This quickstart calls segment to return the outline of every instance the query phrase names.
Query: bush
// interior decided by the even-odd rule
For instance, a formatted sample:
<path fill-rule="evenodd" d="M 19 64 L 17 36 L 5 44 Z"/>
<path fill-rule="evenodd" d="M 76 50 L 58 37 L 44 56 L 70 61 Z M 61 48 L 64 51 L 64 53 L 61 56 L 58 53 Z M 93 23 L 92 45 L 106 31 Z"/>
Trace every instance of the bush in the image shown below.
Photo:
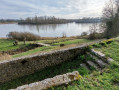
<path fill-rule="evenodd" d="M 81 36 L 85 36 L 89 34 L 87 32 L 83 32 L 82 31 Z"/>
<path fill-rule="evenodd" d="M 40 38 L 40 36 L 33 34 L 29 32 L 10 32 L 7 36 L 8 38 L 17 40 L 22 41 L 24 41 L 25 37 L 27 41 L 33 41 L 41 39 Z"/>
<path fill-rule="evenodd" d="M 92 40 L 97 39 L 103 39 L 104 37 L 104 33 L 101 33 L 95 32 L 90 34 L 89 33 L 88 39 Z"/>
<path fill-rule="evenodd" d="M 92 40 L 97 39 L 96 34 L 97 33 L 92 33 L 89 35 L 89 39 Z"/>
<path fill-rule="evenodd" d="M 97 35 L 98 29 L 97 30 L 98 26 L 97 23 L 95 23 L 91 25 L 89 29 L 89 37 L 87 37 L 91 40 L 97 39 L 97 38 L 96 35 L 97 37 L 96 33 Z"/>

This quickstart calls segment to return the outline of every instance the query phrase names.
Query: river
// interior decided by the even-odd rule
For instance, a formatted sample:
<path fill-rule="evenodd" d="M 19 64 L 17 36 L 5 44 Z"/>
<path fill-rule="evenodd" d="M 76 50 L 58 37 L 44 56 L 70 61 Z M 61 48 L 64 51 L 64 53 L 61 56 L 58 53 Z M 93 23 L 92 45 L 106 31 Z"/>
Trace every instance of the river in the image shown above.
<path fill-rule="evenodd" d="M 87 24 L 83 24 L 85 23 L 81 24 L 74 23 L 62 24 L 56 24 L 40 25 L 18 25 L 17 23 L 15 24 L 0 24 L 0 37 L 6 37 L 9 32 L 15 32 L 13 31 L 22 32 L 30 32 L 38 35 L 42 37 L 62 37 L 64 33 L 67 37 L 74 36 L 82 35 L 80 34 L 83 32 L 88 32 L 89 30 L 89 26 L 93 25 L 91 23 Z"/>

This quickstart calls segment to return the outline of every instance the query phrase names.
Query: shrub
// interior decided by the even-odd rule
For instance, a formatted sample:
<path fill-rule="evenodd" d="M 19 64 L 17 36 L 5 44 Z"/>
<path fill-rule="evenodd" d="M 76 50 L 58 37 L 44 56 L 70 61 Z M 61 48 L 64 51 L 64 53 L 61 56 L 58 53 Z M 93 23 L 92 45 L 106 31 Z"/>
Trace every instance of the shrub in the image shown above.
<path fill-rule="evenodd" d="M 97 23 L 94 23 L 91 27 L 90 25 L 89 32 L 89 37 L 87 37 L 91 40 L 97 39 L 96 35 L 98 30 L 97 27 L 98 27 Z"/>
<path fill-rule="evenodd" d="M 33 34 L 29 32 L 10 32 L 7 36 L 8 38 L 17 40 L 22 41 L 24 41 L 25 37 L 27 41 L 32 41 L 41 39 L 40 38 L 40 36 Z"/>
<path fill-rule="evenodd" d="M 87 32 L 83 32 L 82 31 L 81 36 L 85 36 L 89 34 Z"/>

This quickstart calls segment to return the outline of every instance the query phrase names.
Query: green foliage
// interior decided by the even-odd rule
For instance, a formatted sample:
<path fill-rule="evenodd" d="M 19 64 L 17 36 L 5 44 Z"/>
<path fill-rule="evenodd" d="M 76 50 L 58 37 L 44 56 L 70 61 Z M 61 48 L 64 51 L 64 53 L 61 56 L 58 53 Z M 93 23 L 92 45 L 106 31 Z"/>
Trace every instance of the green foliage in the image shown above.
<path fill-rule="evenodd" d="M 84 55 L 77 57 L 81 60 L 84 60 L 85 59 L 85 55 Z"/>
<path fill-rule="evenodd" d="M 100 48 L 102 46 L 98 43 L 97 43 L 93 45 L 93 47 L 98 48 Z"/>
<path fill-rule="evenodd" d="M 90 49 L 92 49 L 94 47 L 91 45 L 87 47 Z"/>

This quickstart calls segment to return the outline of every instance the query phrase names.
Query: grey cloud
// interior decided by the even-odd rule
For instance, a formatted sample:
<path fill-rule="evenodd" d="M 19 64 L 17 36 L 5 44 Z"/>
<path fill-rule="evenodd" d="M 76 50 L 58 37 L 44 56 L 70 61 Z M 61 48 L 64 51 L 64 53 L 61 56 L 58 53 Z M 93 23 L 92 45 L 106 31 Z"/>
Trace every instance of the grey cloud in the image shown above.
<path fill-rule="evenodd" d="M 24 18 L 30 16 L 30 17 L 36 15 L 41 16 L 45 15 L 50 16 L 55 16 L 63 18 L 71 18 L 88 17 L 96 17 L 101 16 L 102 11 L 102 7 L 103 8 L 106 1 L 109 1 L 107 0 L 35 0 L 37 1 L 33 0 L 1 0 L 0 7 L 1 8 L 0 13 L 0 18 Z"/>

